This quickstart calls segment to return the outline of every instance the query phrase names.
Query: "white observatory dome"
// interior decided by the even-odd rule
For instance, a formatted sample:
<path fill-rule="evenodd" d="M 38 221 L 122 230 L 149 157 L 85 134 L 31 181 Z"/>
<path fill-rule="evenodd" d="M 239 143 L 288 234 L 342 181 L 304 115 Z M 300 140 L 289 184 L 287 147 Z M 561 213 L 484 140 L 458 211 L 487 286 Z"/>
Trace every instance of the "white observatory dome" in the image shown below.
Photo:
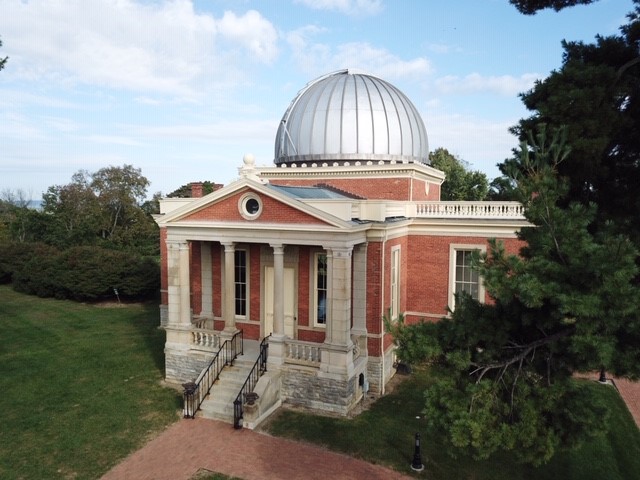
<path fill-rule="evenodd" d="M 342 70 L 321 77 L 307 84 L 292 101 L 281 120 L 275 143 L 275 164 L 295 164 L 304 162 L 341 161 L 413 161 L 428 164 L 428 142 L 425 126 L 415 106 L 402 92 L 388 82 L 374 76 Z"/>

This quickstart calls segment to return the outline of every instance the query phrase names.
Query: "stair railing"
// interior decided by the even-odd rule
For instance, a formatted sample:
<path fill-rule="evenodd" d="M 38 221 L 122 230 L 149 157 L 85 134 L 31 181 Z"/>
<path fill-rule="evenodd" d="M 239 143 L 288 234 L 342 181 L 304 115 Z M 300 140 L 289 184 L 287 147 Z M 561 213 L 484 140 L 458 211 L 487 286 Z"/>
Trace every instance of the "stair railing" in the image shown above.
<path fill-rule="evenodd" d="M 184 418 L 195 418 L 195 414 L 201 407 L 202 403 L 210 391 L 213 385 L 218 379 L 221 371 L 227 365 L 231 366 L 238 355 L 243 353 L 243 331 L 241 330 L 234 334 L 232 338 L 227 340 L 223 343 L 210 362 L 202 371 L 194 382 L 188 382 L 182 385 L 184 389 L 183 393 L 184 403 L 183 411 L 184 413 Z"/>
<path fill-rule="evenodd" d="M 233 403 L 234 407 L 234 428 L 238 429 L 242 428 L 243 408 L 244 401 L 247 395 L 252 392 L 259 379 L 267 370 L 268 342 L 269 335 L 262 340 L 260 344 L 258 357 Z"/>

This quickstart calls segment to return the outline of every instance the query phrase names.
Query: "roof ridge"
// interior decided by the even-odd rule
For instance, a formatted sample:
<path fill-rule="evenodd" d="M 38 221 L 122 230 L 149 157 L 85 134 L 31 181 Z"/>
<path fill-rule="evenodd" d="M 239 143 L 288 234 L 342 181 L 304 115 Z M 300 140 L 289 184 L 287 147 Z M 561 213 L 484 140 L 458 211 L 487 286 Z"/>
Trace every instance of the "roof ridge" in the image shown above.
<path fill-rule="evenodd" d="M 315 187 L 327 189 L 353 199 L 366 200 L 366 198 L 353 193 L 346 190 L 341 189 L 329 184 L 323 183 L 319 183 L 314 185 Z"/>

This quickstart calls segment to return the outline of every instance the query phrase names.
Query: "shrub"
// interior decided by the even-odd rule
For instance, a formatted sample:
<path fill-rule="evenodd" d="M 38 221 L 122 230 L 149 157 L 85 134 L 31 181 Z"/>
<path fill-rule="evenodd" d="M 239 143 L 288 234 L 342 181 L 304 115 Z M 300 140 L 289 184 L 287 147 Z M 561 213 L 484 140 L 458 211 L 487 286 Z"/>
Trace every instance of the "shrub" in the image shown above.
<path fill-rule="evenodd" d="M 71 248 L 53 255 L 49 254 L 41 255 L 37 252 L 17 270 L 13 276 L 14 288 L 19 291 L 44 297 L 68 298 L 80 301 L 91 301 L 114 296 L 114 288 L 117 288 L 121 297 L 138 299 L 148 297 L 157 293 L 160 281 L 160 269 L 156 261 L 127 252 L 91 246 Z"/>
<path fill-rule="evenodd" d="M 60 251 L 54 247 L 43 243 L 34 243 L 4 242 L 0 244 L 0 283 L 11 283 L 16 272 L 22 269 L 26 263 L 35 258 L 44 259 L 57 256 Z"/>

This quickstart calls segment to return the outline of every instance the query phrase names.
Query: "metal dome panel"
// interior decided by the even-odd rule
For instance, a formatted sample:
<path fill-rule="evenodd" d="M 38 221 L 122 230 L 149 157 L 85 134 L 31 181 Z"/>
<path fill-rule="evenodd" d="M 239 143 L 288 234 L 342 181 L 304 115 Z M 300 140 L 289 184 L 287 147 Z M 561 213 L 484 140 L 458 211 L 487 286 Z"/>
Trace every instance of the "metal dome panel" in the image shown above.
<path fill-rule="evenodd" d="M 305 86 L 291 102 L 280 123 L 275 142 L 275 164 L 289 163 L 350 160 L 415 161 L 428 164 L 428 142 L 425 126 L 416 108 L 404 94 L 388 82 L 373 76 L 341 70 L 316 79 Z"/>

